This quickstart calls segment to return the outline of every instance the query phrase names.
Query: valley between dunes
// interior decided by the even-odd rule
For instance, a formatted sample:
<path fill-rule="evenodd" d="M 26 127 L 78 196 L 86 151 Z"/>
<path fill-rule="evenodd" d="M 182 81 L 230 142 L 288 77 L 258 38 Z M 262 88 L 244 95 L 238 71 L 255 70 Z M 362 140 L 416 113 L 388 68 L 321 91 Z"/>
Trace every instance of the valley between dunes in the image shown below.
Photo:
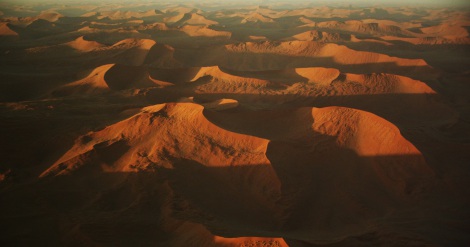
<path fill-rule="evenodd" d="M 2 226 L 0 246 L 271 246 L 469 246 L 470 160 L 469 10 L 463 8 L 322 6 L 311 3 L 300 6 L 274 2 L 268 6 L 233 4 L 112 3 L 108 4 L 0 4 L 0 219 Z"/>

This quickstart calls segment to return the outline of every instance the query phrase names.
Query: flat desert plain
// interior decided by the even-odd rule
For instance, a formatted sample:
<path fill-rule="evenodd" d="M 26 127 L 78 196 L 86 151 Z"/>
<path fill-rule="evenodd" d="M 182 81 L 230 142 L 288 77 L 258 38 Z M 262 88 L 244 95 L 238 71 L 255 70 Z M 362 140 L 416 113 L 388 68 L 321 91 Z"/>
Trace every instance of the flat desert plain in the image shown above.
<path fill-rule="evenodd" d="M 361 246 L 470 246 L 470 11 L 468 7 L 322 3 L 309 2 L 296 4 L 271 1 L 265 4 L 228 2 L 195 3 L 129 2 L 25 3 L 5 0 L 0 6 L 0 246 L 258 246 L 262 247 Z"/>

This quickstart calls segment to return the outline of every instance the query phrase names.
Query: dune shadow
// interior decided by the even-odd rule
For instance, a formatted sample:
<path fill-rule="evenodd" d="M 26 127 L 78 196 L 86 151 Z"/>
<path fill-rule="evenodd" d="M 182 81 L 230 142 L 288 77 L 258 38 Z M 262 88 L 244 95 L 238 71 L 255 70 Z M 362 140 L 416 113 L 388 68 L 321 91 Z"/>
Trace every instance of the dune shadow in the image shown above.
<path fill-rule="evenodd" d="M 372 165 L 379 163 L 393 167 L 396 162 L 406 166 L 416 161 L 420 157 L 404 156 L 361 158 L 351 153 L 342 160 L 337 159 L 319 163 L 314 159 L 304 160 L 306 156 L 299 156 L 299 150 L 292 146 L 288 155 L 281 158 L 278 148 L 281 143 L 273 143 L 266 154 L 272 159 L 273 165 L 248 165 L 232 166 L 225 164 L 215 167 L 208 167 L 191 160 L 175 160 L 174 169 L 157 168 L 156 170 L 124 173 L 95 173 L 79 172 L 75 174 L 42 179 L 32 185 L 21 185 L 12 190 L 2 190 L 2 221 L 10 226 L 3 231 L 2 244 L 19 243 L 26 245 L 40 241 L 51 246 L 69 245 L 74 241 L 90 241 L 98 244 L 120 246 L 138 243 L 164 244 L 172 235 L 165 222 L 191 222 L 202 225 L 215 235 L 231 238 L 243 236 L 278 237 L 313 243 L 341 236 L 355 236 L 378 230 L 370 228 L 370 223 L 390 210 L 399 210 L 402 206 L 402 199 L 389 193 L 380 185 L 380 181 L 369 176 L 373 171 Z M 277 182 L 279 178 L 282 189 L 266 186 Z M 301 230 L 306 234 L 295 233 Z"/>
<path fill-rule="evenodd" d="M 316 107 L 339 106 L 357 109 L 373 113 L 386 119 L 397 125 L 401 123 L 413 123 L 426 122 L 439 125 L 452 123 L 455 119 L 457 113 L 444 103 L 444 101 L 439 95 L 433 94 L 381 94 L 359 95 L 318 96 L 305 96 L 293 94 L 275 95 L 251 94 L 217 93 L 212 94 L 196 94 L 194 99 L 198 102 L 208 102 L 223 98 L 237 99 L 242 105 L 253 109 L 252 111 L 260 110 L 265 111 L 271 109 L 284 109 L 288 110 L 300 107 Z M 206 111 L 206 116 L 211 119 L 210 111 Z M 213 121 L 217 122 L 217 119 L 212 119 Z"/>

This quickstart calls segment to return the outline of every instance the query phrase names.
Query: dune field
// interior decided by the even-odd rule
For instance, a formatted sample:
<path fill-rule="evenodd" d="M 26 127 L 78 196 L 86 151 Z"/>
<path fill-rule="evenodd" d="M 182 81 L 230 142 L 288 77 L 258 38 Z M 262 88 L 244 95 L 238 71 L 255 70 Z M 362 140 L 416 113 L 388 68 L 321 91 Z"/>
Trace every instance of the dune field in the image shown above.
<path fill-rule="evenodd" d="M 108 1 L 101 3 L 91 1 L 75 2 L 8 1 L 0 4 L 0 246 L 238 246 L 249 247 L 430 246 L 470 246 L 470 7 L 337 3 L 308 1 L 296 4 L 287 1 L 235 2 Z"/>

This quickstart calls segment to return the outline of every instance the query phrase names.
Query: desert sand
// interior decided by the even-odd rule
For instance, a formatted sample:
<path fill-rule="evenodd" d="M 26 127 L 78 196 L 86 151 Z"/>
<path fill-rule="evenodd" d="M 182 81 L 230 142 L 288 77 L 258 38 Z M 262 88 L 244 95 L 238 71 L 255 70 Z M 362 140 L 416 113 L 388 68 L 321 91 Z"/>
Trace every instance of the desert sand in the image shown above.
<path fill-rule="evenodd" d="M 0 198 L 1 246 L 284 246 L 470 246 L 470 69 L 469 8 L 425 6 L 365 6 L 331 3 L 311 3 L 297 4 L 274 1 L 262 6 L 245 3 L 174 3 L 128 2 L 51 4 L 0 2 Z"/>

